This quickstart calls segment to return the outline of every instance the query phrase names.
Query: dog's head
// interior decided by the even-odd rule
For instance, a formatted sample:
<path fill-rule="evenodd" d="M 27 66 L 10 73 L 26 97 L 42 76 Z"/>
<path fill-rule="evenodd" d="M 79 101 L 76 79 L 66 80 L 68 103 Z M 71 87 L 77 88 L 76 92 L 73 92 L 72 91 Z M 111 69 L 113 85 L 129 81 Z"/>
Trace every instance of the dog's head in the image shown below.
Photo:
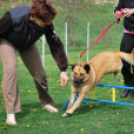
<path fill-rule="evenodd" d="M 71 77 L 73 82 L 77 85 L 81 84 L 82 82 L 87 81 L 87 80 L 89 77 L 90 68 L 89 64 L 86 64 L 82 62 L 78 62 L 75 64 L 69 66 L 72 66 L 71 73 Z"/>

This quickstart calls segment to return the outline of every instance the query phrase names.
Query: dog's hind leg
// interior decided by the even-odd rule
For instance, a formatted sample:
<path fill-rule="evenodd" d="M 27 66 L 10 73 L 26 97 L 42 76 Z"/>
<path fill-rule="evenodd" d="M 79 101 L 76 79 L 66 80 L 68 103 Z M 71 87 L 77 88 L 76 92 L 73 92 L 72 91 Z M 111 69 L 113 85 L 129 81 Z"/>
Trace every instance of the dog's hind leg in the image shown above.
<path fill-rule="evenodd" d="M 114 72 L 113 75 L 114 73 L 114 78 L 118 81 L 120 82 L 120 78 L 118 76 L 118 72 Z"/>

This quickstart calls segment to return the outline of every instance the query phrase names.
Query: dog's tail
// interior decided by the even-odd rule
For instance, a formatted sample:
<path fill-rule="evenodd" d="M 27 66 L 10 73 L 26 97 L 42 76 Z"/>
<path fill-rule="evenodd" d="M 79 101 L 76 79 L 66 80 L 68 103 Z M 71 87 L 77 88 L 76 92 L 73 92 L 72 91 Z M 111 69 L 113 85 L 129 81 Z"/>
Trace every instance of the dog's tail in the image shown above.
<path fill-rule="evenodd" d="M 122 59 L 131 64 L 134 65 L 134 53 L 129 54 L 129 53 L 120 52 L 121 59 Z"/>

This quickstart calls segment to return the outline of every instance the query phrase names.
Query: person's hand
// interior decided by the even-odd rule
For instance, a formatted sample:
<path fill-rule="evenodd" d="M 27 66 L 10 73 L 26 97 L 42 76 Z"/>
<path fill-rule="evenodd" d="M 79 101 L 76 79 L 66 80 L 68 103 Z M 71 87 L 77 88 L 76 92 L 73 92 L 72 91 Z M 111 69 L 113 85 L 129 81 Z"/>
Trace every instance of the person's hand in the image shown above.
<path fill-rule="evenodd" d="M 69 80 L 68 76 L 66 75 L 68 74 L 62 73 L 60 74 L 61 82 L 61 87 L 63 87 L 67 85 Z"/>
<path fill-rule="evenodd" d="M 120 11 L 116 11 L 115 14 L 116 19 L 118 19 L 120 14 Z"/>
<path fill-rule="evenodd" d="M 128 18 L 134 13 L 134 9 L 132 8 L 125 8 L 123 11 L 123 13 L 127 14 L 124 16 Z"/>

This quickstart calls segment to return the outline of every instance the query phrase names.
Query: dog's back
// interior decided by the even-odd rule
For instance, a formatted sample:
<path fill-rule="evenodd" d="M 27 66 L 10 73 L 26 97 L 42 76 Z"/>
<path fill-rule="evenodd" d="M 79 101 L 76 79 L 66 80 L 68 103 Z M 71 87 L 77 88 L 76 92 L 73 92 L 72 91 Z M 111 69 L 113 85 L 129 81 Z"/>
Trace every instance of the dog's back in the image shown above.
<path fill-rule="evenodd" d="M 88 62 L 89 65 L 93 66 L 93 67 L 98 74 L 101 70 L 105 73 L 111 73 L 116 72 L 120 70 L 121 70 L 122 66 L 123 66 L 122 61 L 122 59 L 131 64 L 134 64 L 134 54 L 130 54 L 122 52 L 103 52 L 97 55 Z"/>

